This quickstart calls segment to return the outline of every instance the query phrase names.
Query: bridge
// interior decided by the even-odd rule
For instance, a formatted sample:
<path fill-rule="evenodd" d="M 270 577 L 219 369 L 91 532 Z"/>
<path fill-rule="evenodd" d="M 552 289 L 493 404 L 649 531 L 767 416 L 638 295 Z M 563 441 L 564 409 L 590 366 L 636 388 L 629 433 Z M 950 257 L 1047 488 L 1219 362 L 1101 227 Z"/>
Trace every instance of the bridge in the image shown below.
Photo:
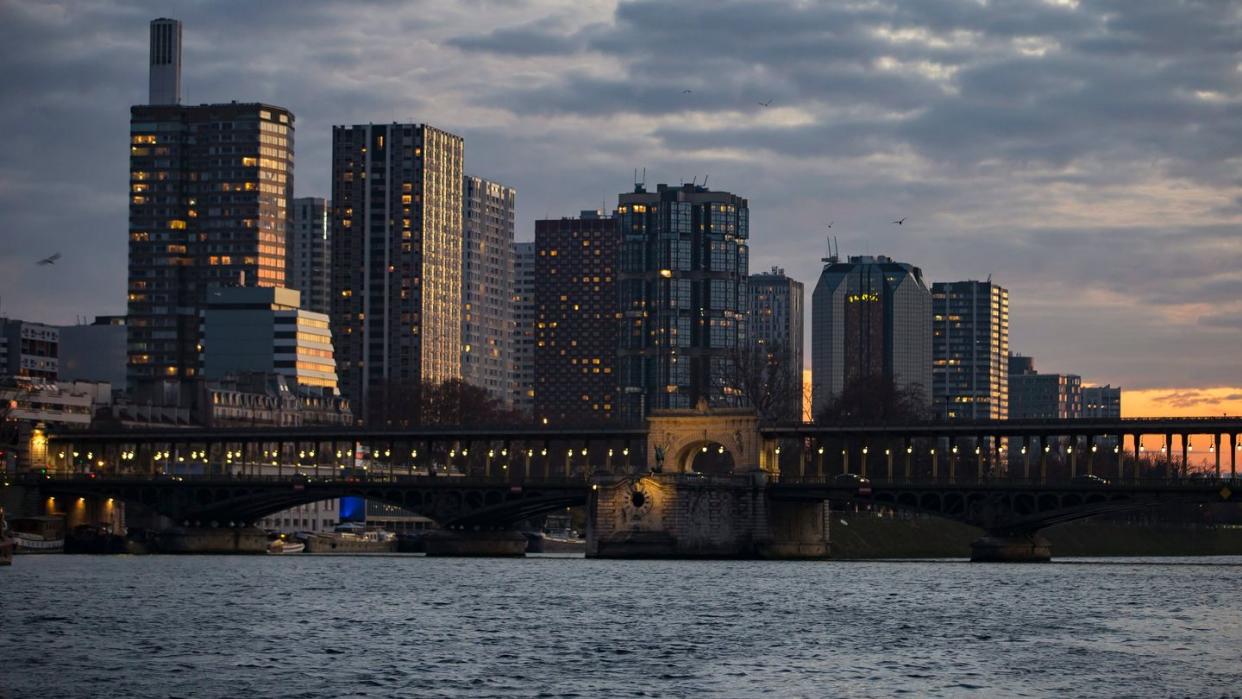
<path fill-rule="evenodd" d="M 48 497 L 112 498 L 146 507 L 186 526 L 244 526 L 293 505 L 353 495 L 401 506 L 461 532 L 504 527 L 533 516 L 574 505 L 589 506 L 589 554 L 601 556 L 732 556 L 819 557 L 827 554 L 826 501 L 916 511 L 954 519 L 982 528 L 989 535 L 975 545 L 976 560 L 1047 560 L 1051 551 L 1037 533 L 1045 527 L 1075 519 L 1178 502 L 1237 502 L 1242 496 L 1236 473 L 1242 418 L 1025 421 L 861 426 L 781 425 L 761 427 L 754 415 L 733 409 L 659 412 L 639 428 L 559 429 L 499 428 L 388 430 L 262 429 L 69 432 L 38 436 L 44 464 L 11 481 Z M 1205 438 L 1212 471 L 1188 473 L 1194 437 Z M 1143 441 L 1151 434 L 1162 440 L 1158 450 Z"/>

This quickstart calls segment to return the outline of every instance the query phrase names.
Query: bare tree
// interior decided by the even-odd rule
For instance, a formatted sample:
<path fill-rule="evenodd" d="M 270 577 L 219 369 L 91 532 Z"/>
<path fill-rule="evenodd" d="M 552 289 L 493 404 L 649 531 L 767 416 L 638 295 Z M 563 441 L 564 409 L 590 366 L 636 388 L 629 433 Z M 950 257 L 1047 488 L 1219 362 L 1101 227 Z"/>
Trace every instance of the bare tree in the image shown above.
<path fill-rule="evenodd" d="M 834 397 L 815 417 L 816 422 L 822 424 L 890 424 L 929 421 L 932 416 L 930 406 L 920 385 L 916 384 L 900 388 L 889 378 L 881 374 L 856 377 L 847 382 L 840 394 Z"/>
<path fill-rule="evenodd" d="M 737 394 L 745 403 L 754 408 L 763 422 L 779 422 L 796 421 L 801 418 L 804 396 L 802 376 L 802 367 L 794 365 L 792 353 L 780 343 L 742 343 L 732 351 L 725 371 L 717 378 L 721 392 Z"/>
<path fill-rule="evenodd" d="M 398 381 L 389 382 L 377 392 L 372 402 L 368 421 L 371 426 L 397 427 L 487 425 L 491 426 L 517 424 L 525 419 L 522 415 L 506 409 L 503 404 L 485 390 L 457 378 L 438 383 L 430 382 L 419 383 Z"/>

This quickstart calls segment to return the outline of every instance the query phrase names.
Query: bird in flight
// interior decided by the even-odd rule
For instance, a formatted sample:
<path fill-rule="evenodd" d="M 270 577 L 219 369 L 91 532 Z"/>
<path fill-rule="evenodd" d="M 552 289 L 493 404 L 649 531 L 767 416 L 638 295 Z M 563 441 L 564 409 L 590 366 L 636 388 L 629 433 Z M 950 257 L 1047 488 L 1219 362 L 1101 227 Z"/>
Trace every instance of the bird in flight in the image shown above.
<path fill-rule="evenodd" d="M 758 104 L 765 107 L 769 107 L 771 104 L 773 100 L 773 98 L 771 98 L 766 101 L 767 102 L 763 101 L 758 102 Z"/>
<path fill-rule="evenodd" d="M 899 225 L 903 225 L 905 220 L 909 217 L 903 217 L 900 219 L 892 221 L 893 224 Z"/>
<path fill-rule="evenodd" d="M 829 229 L 833 227 L 833 225 L 834 221 L 830 221 L 826 226 Z"/>
<path fill-rule="evenodd" d="M 57 260 L 61 258 L 61 253 L 58 252 L 46 258 L 40 260 L 36 263 L 41 266 L 51 265 L 55 264 Z"/>
<path fill-rule="evenodd" d="M 692 90 L 690 89 L 683 89 L 682 92 L 682 94 L 688 94 L 692 93 Z"/>

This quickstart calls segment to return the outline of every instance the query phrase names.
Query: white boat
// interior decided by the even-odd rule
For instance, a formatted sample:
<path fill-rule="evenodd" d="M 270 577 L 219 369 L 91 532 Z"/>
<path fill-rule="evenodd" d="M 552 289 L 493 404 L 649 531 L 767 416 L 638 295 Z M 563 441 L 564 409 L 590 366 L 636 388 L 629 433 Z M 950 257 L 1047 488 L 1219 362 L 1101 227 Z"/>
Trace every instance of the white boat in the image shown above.
<path fill-rule="evenodd" d="M 268 555 L 279 555 L 301 553 L 305 550 L 305 545 L 302 541 L 278 539 L 271 542 L 266 552 Z"/>
<path fill-rule="evenodd" d="M 22 554 L 59 553 L 64 552 L 64 520 L 60 517 L 47 516 L 45 517 L 27 517 L 15 519 L 12 524 L 11 536 L 15 539 L 15 553 Z"/>

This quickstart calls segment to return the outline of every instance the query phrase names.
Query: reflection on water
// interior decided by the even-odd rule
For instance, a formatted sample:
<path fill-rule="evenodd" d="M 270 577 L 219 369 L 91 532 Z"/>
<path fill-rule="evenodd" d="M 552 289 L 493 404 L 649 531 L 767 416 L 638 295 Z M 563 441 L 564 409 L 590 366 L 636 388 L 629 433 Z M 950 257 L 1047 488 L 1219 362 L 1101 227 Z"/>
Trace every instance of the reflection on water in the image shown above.
<path fill-rule="evenodd" d="M 1025 696 L 1218 695 L 1236 693 L 1242 684 L 1242 613 L 1237 602 L 1242 558 L 1128 560 L 1104 559 L 1026 566 L 942 562 L 717 562 L 599 561 L 560 557 L 491 560 L 408 557 L 43 557 L 24 557 L 0 573 L 0 696 L 290 696 L 669 695 L 930 695 Z"/>

